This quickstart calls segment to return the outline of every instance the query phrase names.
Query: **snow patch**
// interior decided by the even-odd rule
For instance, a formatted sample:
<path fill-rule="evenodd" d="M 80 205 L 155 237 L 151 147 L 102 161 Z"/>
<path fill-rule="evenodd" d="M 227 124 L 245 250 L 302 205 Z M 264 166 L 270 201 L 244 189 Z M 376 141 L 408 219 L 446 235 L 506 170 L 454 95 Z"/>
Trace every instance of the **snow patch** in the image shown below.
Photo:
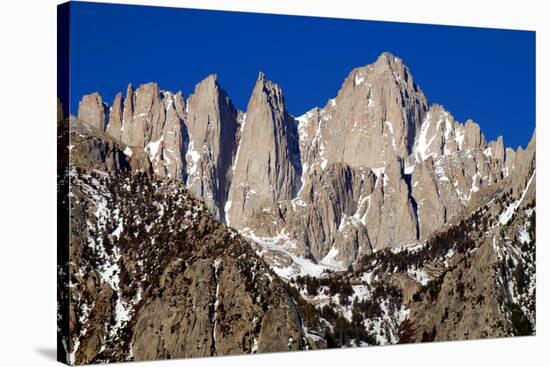
<path fill-rule="evenodd" d="M 384 121 L 384 122 L 388 128 L 391 134 L 395 133 L 394 132 L 393 127 L 393 125 L 391 121 L 387 121 L 388 120 Z"/>
<path fill-rule="evenodd" d="M 324 141 L 320 143 L 319 151 L 319 155 L 321 160 L 320 164 L 322 169 L 324 170 L 326 167 L 328 163 L 328 161 L 325 157 L 325 153 L 326 149 Z"/>
<path fill-rule="evenodd" d="M 450 182 L 449 178 L 447 176 L 441 163 L 441 160 L 438 160 L 435 166 L 434 172 L 439 181 L 441 182 L 445 181 Z"/>
<path fill-rule="evenodd" d="M 409 165 L 410 164 L 405 164 L 404 169 L 404 174 L 409 175 L 411 175 L 414 171 L 415 168 L 415 164 Z"/>
<path fill-rule="evenodd" d="M 424 160 L 428 158 L 431 154 L 429 151 L 432 143 L 435 139 L 435 135 L 428 140 L 428 131 L 431 125 L 430 120 L 430 112 L 428 112 L 421 127 L 420 135 L 415 151 L 415 156 L 418 161 Z"/>
<path fill-rule="evenodd" d="M 458 149 L 461 150 L 462 150 L 462 146 L 464 141 L 464 133 L 463 128 L 457 130 L 456 133 L 455 139 L 458 145 Z"/>
<path fill-rule="evenodd" d="M 380 176 L 380 175 L 385 173 L 385 167 L 373 167 L 375 168 L 371 168 L 371 170 L 375 175 L 378 179 Z"/>
<path fill-rule="evenodd" d="M 529 234 L 526 228 L 522 228 L 519 234 L 519 239 L 522 244 L 527 244 L 531 242 L 531 239 Z"/>
<path fill-rule="evenodd" d="M 227 200 L 224 206 L 224 207 L 225 218 L 227 225 L 231 225 L 230 224 L 229 212 L 231 208 L 232 202 L 231 200 Z"/>
<path fill-rule="evenodd" d="M 299 275 L 303 276 L 307 275 L 315 277 L 320 277 L 322 273 L 327 270 L 336 271 L 343 270 L 343 268 L 337 266 L 321 263 L 316 263 L 310 259 L 304 257 L 297 254 L 295 250 L 297 246 L 296 240 L 292 239 L 284 230 L 273 237 L 259 237 L 249 228 L 244 228 L 241 232 L 242 235 L 250 240 L 258 246 L 257 253 L 261 257 L 268 252 L 281 252 L 291 258 L 292 262 L 290 266 L 285 267 L 276 265 L 270 266 L 277 275 L 285 279 L 289 279 Z"/>
<path fill-rule="evenodd" d="M 321 264 L 336 268 L 343 268 L 343 265 L 341 261 L 336 260 L 336 256 L 339 254 L 339 250 L 333 246 L 329 252 L 320 262 Z"/>
<path fill-rule="evenodd" d="M 412 269 L 408 271 L 408 274 L 418 283 L 419 283 L 424 286 L 426 285 L 430 282 L 431 278 L 423 269 Z"/>
<path fill-rule="evenodd" d="M 414 252 L 421 249 L 426 246 L 427 243 L 428 242 L 424 241 L 420 243 L 416 243 L 407 244 L 400 246 L 390 248 L 390 251 L 395 254 L 405 251 L 410 252 Z"/>
<path fill-rule="evenodd" d="M 198 163 L 200 159 L 200 153 L 195 149 L 193 141 L 190 141 L 187 154 L 186 153 L 186 157 L 188 164 L 188 175 L 192 176 L 193 175 L 197 172 L 198 168 Z"/>
<path fill-rule="evenodd" d="M 149 142 L 145 148 L 144 151 L 149 155 L 151 163 L 153 161 L 156 156 L 157 160 L 161 157 L 157 156 L 157 155 L 159 151 L 160 144 L 163 140 L 164 136 L 161 136 L 159 140 L 153 142 Z"/>

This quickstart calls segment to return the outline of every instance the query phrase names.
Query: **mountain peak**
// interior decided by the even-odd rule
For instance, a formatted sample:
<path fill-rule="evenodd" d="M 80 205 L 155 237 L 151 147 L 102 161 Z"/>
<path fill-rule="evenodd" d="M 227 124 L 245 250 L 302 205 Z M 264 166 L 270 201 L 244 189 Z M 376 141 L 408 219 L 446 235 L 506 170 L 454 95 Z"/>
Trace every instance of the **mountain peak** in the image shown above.
<path fill-rule="evenodd" d="M 402 62 L 402 60 L 401 59 L 390 52 L 388 51 L 384 51 L 378 56 L 377 61 L 396 62 Z"/>
<path fill-rule="evenodd" d="M 217 74 L 212 73 L 214 74 L 210 74 L 200 81 L 200 82 L 196 84 L 195 89 L 195 94 L 197 90 L 205 88 L 205 89 L 212 90 L 219 85 L 218 82 L 217 78 Z"/>
<path fill-rule="evenodd" d="M 267 98 L 266 102 L 270 104 L 274 108 L 281 110 L 284 110 L 284 99 L 282 90 L 280 86 L 276 83 L 268 79 L 263 72 L 260 71 L 249 103 L 253 101 L 259 102 L 258 98 L 254 97 L 259 97 L 264 94 Z"/>
<path fill-rule="evenodd" d="M 132 97 L 132 95 L 134 92 L 134 87 L 132 83 L 128 83 L 126 90 L 126 93 L 124 98 L 125 102 L 126 100 L 131 101 Z"/>
<path fill-rule="evenodd" d="M 261 88 L 265 91 L 267 92 L 281 89 L 279 85 L 274 82 L 266 77 L 265 73 L 261 71 L 259 71 L 258 76 L 256 81 L 255 90 Z"/>
<path fill-rule="evenodd" d="M 257 81 L 263 80 L 261 81 L 263 81 L 267 80 L 264 72 L 263 71 L 259 71 L 258 74 Z"/>
<path fill-rule="evenodd" d="M 262 207 L 267 203 L 290 199 L 296 194 L 301 171 L 299 159 L 299 148 L 297 144 L 297 134 L 295 122 L 286 109 L 282 90 L 279 85 L 266 78 L 264 72 L 259 72 L 258 77 L 246 109 L 246 118 L 243 123 L 240 132 L 239 152 L 235 160 L 231 185 L 228 198 L 229 205 L 225 208 L 227 220 L 236 228 L 245 226 L 246 221 L 261 211 Z"/>
<path fill-rule="evenodd" d="M 157 83 L 153 81 L 149 81 L 151 82 L 144 83 L 139 86 L 138 89 L 144 89 L 159 90 L 160 92 L 160 89 Z"/>
<path fill-rule="evenodd" d="M 218 82 L 217 74 L 213 73 L 214 74 L 209 74 L 203 81 L 203 82 L 207 82 L 216 83 Z"/>
<path fill-rule="evenodd" d="M 375 68 L 380 70 L 385 69 L 389 69 L 396 72 L 402 72 L 407 68 L 403 63 L 402 59 L 396 56 L 389 52 L 382 52 L 379 56 L 374 64 Z"/>
<path fill-rule="evenodd" d="M 432 103 L 429 108 L 431 112 L 445 113 L 448 112 L 443 105 L 436 103 Z"/>
<path fill-rule="evenodd" d="M 378 57 L 375 62 L 364 66 L 353 69 L 349 75 L 347 80 L 353 80 L 355 85 L 360 85 L 366 79 L 376 79 L 381 76 L 385 78 L 389 77 L 394 79 L 396 84 L 397 84 L 401 87 L 408 85 L 415 93 L 419 88 L 413 83 L 413 79 L 409 69 L 403 62 L 402 59 L 389 52 L 383 52 Z"/>
<path fill-rule="evenodd" d="M 78 114 L 78 118 L 86 122 L 92 126 L 101 130 L 104 131 L 108 117 L 108 109 L 106 105 L 103 101 L 101 96 L 96 92 L 86 95 L 84 95 L 79 103 Z"/>
<path fill-rule="evenodd" d="M 187 166 L 187 186 L 191 193 L 204 200 L 207 205 L 216 218 L 223 219 L 223 203 L 225 203 L 228 186 L 228 176 L 235 147 L 235 136 L 238 125 L 237 120 L 238 113 L 228 95 L 218 82 L 216 74 L 210 74 L 196 85 L 194 92 L 189 97 L 186 104 L 187 110 L 186 125 L 189 142 L 186 156 Z"/>

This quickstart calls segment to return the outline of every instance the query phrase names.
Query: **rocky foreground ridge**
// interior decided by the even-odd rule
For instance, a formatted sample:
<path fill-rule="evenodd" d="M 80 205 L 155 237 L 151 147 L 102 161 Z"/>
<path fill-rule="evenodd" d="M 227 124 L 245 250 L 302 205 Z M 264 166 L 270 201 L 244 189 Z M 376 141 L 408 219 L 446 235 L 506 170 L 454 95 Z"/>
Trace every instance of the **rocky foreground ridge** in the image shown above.
<path fill-rule="evenodd" d="M 64 275 L 68 290 L 60 295 L 70 320 L 64 347 L 69 362 L 76 363 L 182 357 L 531 334 L 535 332 L 535 136 L 525 150 L 506 148 L 502 138 L 487 143 L 479 125 L 470 120 L 460 124 L 441 105 L 430 105 L 401 59 L 384 52 L 373 64 L 354 69 L 345 80 L 336 97 L 296 118 L 286 110 L 282 89 L 260 72 L 245 112 L 237 109 L 214 75 L 202 80 L 187 99 L 180 93 L 165 92 L 154 83 L 128 87 L 124 97 L 120 92 L 109 107 L 96 92 L 81 99 L 77 116 L 58 120 L 65 134 L 60 134 L 60 156 L 71 152 L 60 176 L 60 194 L 71 208 L 70 266 Z M 224 301 L 223 314 L 216 311 Z"/>

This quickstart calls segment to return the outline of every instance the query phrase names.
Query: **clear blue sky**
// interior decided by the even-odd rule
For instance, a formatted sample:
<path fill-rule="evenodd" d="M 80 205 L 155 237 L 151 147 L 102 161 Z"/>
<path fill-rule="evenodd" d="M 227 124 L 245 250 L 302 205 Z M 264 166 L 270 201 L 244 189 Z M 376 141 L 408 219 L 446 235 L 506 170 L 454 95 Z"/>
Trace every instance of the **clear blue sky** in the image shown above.
<path fill-rule="evenodd" d="M 72 2 L 71 9 L 71 113 L 76 113 L 79 99 L 83 95 L 97 90 L 110 105 L 117 91 L 124 91 L 129 82 L 136 86 L 144 82 L 157 81 L 162 89 L 174 91 L 182 90 L 187 97 L 200 80 L 212 73 L 217 73 L 219 82 L 239 109 L 245 109 L 259 70 L 282 87 L 289 112 L 297 116 L 316 106 L 322 106 L 337 93 L 344 79 L 353 68 L 374 62 L 381 52 L 388 51 L 402 58 L 409 67 L 417 84 L 423 89 L 430 103 L 441 103 L 462 123 L 469 117 L 480 124 L 488 140 L 503 134 L 506 146 L 527 146 L 535 125 L 535 32 L 440 26 L 308 17 L 269 15 L 168 8 Z"/>

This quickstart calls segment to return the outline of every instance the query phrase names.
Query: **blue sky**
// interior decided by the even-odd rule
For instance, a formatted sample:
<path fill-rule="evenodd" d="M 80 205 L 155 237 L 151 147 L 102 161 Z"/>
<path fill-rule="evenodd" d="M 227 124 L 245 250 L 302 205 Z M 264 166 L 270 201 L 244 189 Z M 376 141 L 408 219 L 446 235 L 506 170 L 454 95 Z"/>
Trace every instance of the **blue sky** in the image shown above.
<path fill-rule="evenodd" d="M 426 94 L 429 102 L 442 104 L 462 123 L 469 117 L 480 124 L 488 140 L 503 134 L 506 146 L 526 146 L 535 128 L 535 32 L 365 21 L 168 8 L 73 2 L 71 6 L 71 113 L 75 114 L 82 94 L 98 91 L 109 104 L 117 92 L 124 91 L 129 82 L 136 86 L 144 82 L 157 81 L 162 89 L 174 91 L 182 90 L 187 97 L 199 81 L 208 75 L 214 73 L 237 107 L 245 110 L 259 70 L 283 88 L 288 109 L 295 117 L 316 106 L 324 106 L 327 100 L 335 96 L 347 74 L 355 67 L 373 63 L 381 52 L 388 51 L 402 58 L 409 67 L 416 82 Z"/>

